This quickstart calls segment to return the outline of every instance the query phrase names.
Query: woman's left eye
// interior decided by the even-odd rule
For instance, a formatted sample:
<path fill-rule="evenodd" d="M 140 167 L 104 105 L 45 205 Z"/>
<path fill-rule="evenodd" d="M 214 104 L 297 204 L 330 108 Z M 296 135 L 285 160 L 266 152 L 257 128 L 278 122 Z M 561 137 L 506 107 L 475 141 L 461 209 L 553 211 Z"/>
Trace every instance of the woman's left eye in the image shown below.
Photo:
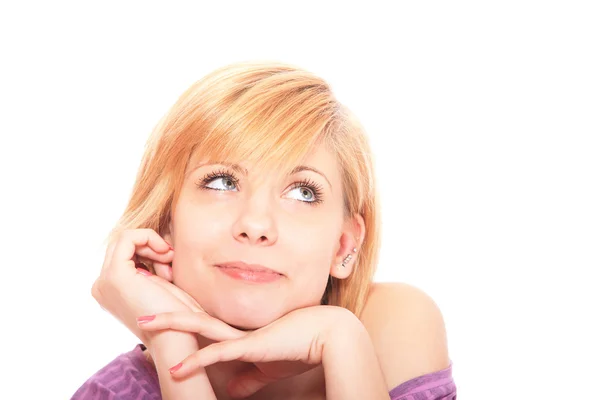
<path fill-rule="evenodd" d="M 288 193 L 290 193 L 298 190 L 299 196 L 298 200 L 306 202 L 311 202 L 315 201 L 314 198 L 316 197 L 312 190 L 306 187 L 298 187 L 293 189 Z"/>
<path fill-rule="evenodd" d="M 295 183 L 288 193 L 298 191 L 299 196 L 296 199 L 309 205 L 314 206 L 320 204 L 323 200 L 323 196 L 321 186 L 317 184 L 311 180 L 307 179 Z"/>

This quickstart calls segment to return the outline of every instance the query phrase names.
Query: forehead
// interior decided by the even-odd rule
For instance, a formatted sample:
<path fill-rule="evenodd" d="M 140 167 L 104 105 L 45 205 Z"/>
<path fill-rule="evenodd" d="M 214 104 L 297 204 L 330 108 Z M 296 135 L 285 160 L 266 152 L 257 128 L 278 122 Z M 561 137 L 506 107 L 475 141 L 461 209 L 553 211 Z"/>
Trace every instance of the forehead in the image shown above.
<path fill-rule="evenodd" d="M 323 144 L 318 144 L 313 147 L 298 164 L 296 167 L 300 166 L 304 166 L 316 169 L 325 175 L 333 186 L 334 181 L 340 180 L 337 159 L 330 149 Z M 264 172 L 264 165 L 253 165 L 247 162 L 234 159 L 214 159 L 208 156 L 200 156 L 193 159 L 186 171 L 186 175 L 202 165 L 224 163 L 231 165 L 238 165 L 243 169 L 247 170 L 250 176 L 257 171 Z M 283 171 L 274 167 L 267 170 L 276 175 L 290 173 L 293 171 Z"/>
<path fill-rule="evenodd" d="M 337 161 L 333 153 L 322 144 L 314 147 L 306 156 L 302 164 L 314 167 L 329 175 L 337 171 Z"/>

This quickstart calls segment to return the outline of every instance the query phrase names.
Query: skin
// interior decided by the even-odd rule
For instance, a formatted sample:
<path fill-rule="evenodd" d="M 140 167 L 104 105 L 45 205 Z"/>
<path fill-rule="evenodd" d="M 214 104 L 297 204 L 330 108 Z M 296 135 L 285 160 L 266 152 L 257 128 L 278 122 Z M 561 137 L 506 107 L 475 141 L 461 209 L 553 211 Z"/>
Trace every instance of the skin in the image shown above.
<path fill-rule="evenodd" d="M 323 175 L 310 171 L 302 171 L 290 176 L 283 182 L 277 182 L 273 176 L 254 177 L 250 165 L 240 165 L 249 170 L 247 177 L 221 165 L 210 164 L 189 166 L 179 199 L 174 210 L 166 239 L 177 249 L 172 263 L 173 283 L 193 297 L 207 313 L 233 326 L 243 329 L 255 329 L 266 325 L 295 309 L 319 304 L 330 275 L 344 280 L 351 272 L 350 266 L 342 270 L 337 268 L 345 256 L 355 247 L 359 248 L 364 236 L 364 222 L 360 214 L 344 220 L 342 179 L 335 157 L 321 144 L 307 158 L 303 164 L 319 170 Z M 223 274 L 214 266 L 219 263 L 238 260 L 265 266 L 283 274 L 277 282 L 257 285 L 236 281 Z M 211 188 L 200 189 L 197 185 L 205 175 L 223 169 L 234 173 L 239 182 L 235 184 L 227 178 L 215 178 L 206 185 Z M 316 205 L 309 204 L 316 196 L 305 187 L 292 188 L 293 183 L 308 178 L 321 186 L 322 202 Z"/>
<path fill-rule="evenodd" d="M 254 176 L 250 165 L 241 164 L 248 174 L 220 164 L 210 164 L 206 159 L 188 167 L 178 201 L 171 213 L 172 218 L 164 238 L 176 249 L 172 262 L 172 282 L 188 294 L 210 315 L 234 327 L 244 330 L 253 330 L 269 324 L 295 309 L 319 305 L 330 275 L 339 279 L 345 279 L 351 274 L 353 262 L 346 263 L 346 268 L 340 268 L 341 261 L 356 247 L 359 251 L 365 234 L 364 220 L 359 214 L 344 219 L 342 177 L 335 156 L 323 145 L 317 145 L 302 164 L 322 172 L 301 171 L 289 176 L 283 181 L 277 181 L 275 176 Z M 224 262 L 237 260 L 265 266 L 284 275 L 276 282 L 264 284 L 249 284 L 234 280 L 220 272 L 214 265 Z M 283 393 L 324 387 L 324 370 L 320 367 L 285 382 L 271 384 L 266 393 Z M 227 382 L 238 373 L 247 369 L 251 365 L 240 360 L 215 364 L 205 368 L 217 395 L 225 393 Z M 307 203 L 316 199 L 316 194 L 306 187 L 293 188 L 293 183 L 309 178 L 320 187 L 322 201 L 315 205 Z M 234 174 L 237 184 L 226 178 L 214 178 L 208 182 L 201 182 L 208 173 L 224 171 Z M 201 347 L 212 342 L 201 342 Z"/>

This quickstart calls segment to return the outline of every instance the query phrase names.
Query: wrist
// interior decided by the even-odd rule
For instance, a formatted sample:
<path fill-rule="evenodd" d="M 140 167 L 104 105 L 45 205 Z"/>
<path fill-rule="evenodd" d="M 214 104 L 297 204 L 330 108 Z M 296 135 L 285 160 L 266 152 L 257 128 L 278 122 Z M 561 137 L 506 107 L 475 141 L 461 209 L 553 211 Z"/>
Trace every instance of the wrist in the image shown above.
<path fill-rule="evenodd" d="M 351 356 L 351 349 L 358 344 L 364 344 L 366 340 L 370 340 L 367 330 L 362 323 L 353 313 L 343 307 L 337 316 L 329 326 L 324 337 L 323 358 L 323 364 L 334 362 L 345 355 Z"/>
<path fill-rule="evenodd" d="M 177 362 L 181 361 L 186 357 L 200 349 L 197 338 L 195 333 L 168 330 L 164 331 L 154 332 L 149 337 L 147 349 L 153 358 L 158 358 L 162 360 L 174 358 L 180 358 Z"/>
<path fill-rule="evenodd" d="M 216 398 L 209 379 L 204 368 L 198 368 L 196 372 L 192 375 L 183 380 L 174 380 L 170 373 L 169 369 L 200 349 L 196 333 L 167 330 L 165 331 L 159 331 L 150 338 L 148 350 L 153 360 L 159 379 L 162 398 L 166 400 L 177 399 L 201 399 L 215 400 Z"/>

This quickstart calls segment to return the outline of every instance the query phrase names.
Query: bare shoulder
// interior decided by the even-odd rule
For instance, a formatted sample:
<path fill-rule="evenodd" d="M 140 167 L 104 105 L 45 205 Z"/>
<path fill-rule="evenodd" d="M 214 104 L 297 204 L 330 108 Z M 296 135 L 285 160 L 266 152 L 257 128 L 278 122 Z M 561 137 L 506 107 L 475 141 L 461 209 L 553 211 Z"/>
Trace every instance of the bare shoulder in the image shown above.
<path fill-rule="evenodd" d="M 447 368 L 449 364 L 445 324 L 440 310 L 432 298 L 423 291 L 413 286 L 403 283 L 373 283 L 360 319 L 369 333 L 374 346 L 389 389 L 416 377 Z"/>

